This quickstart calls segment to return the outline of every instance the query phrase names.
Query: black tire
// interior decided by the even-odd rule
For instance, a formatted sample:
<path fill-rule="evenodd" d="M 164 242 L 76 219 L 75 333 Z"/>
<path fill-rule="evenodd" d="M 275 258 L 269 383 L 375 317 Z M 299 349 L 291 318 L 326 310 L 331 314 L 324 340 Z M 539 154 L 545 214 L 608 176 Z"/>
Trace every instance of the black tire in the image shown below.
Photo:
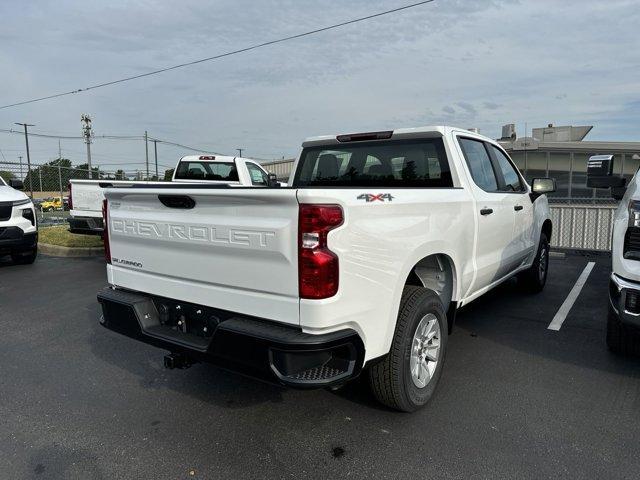
<path fill-rule="evenodd" d="M 403 292 L 394 336 L 389 354 L 380 361 L 369 368 L 369 379 L 373 393 L 380 402 L 394 409 L 406 412 L 412 412 L 426 404 L 433 395 L 442 372 L 446 351 L 448 333 L 446 311 L 436 292 L 419 287 L 406 286 Z M 440 347 L 436 367 L 427 384 L 421 388 L 415 386 L 410 369 L 410 358 L 414 335 L 420 322 L 428 314 L 432 314 L 436 317 L 440 330 Z"/>
<path fill-rule="evenodd" d="M 616 313 L 612 308 L 610 304 L 608 313 L 607 322 L 606 342 L 610 351 L 622 355 L 632 355 L 637 354 L 640 349 L 640 335 L 635 331 L 624 326 L 620 321 Z"/>
<path fill-rule="evenodd" d="M 542 232 L 535 258 L 530 268 L 522 272 L 518 275 L 518 279 L 521 285 L 528 291 L 532 293 L 537 293 L 543 290 L 548 276 L 549 254 L 549 244 L 546 235 Z"/>
<path fill-rule="evenodd" d="M 19 253 L 11 254 L 12 261 L 16 264 L 33 264 L 37 257 L 37 246 L 31 250 Z"/>

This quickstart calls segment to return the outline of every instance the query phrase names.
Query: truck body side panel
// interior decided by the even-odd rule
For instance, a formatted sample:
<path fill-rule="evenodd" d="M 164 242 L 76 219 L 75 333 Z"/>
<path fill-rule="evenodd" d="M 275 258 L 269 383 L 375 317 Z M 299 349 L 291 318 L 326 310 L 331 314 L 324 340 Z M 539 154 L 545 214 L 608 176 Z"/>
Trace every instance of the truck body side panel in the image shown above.
<path fill-rule="evenodd" d="M 474 223 L 469 221 L 473 206 L 469 191 L 463 188 L 379 189 L 369 191 L 365 188 L 335 188 L 331 189 L 303 189 L 298 191 L 299 203 L 338 203 L 343 207 L 345 219 L 343 225 L 328 234 L 328 247 L 339 256 L 340 286 L 337 295 L 325 300 L 300 300 L 300 321 L 304 332 L 319 333 L 351 327 L 360 334 L 366 346 L 365 361 L 388 353 L 393 336 L 400 300 L 405 282 L 411 270 L 421 259 L 434 254 L 444 254 L 452 260 L 456 274 L 453 296 L 455 300 L 460 291 L 466 291 L 473 279 Z M 390 201 L 367 202 L 357 197 L 363 193 L 388 193 L 394 198 Z"/>

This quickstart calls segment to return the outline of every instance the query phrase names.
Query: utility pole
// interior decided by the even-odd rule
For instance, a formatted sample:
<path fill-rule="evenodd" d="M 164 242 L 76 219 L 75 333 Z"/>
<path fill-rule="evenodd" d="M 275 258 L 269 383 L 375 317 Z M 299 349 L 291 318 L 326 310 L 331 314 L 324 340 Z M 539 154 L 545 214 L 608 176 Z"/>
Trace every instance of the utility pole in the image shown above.
<path fill-rule="evenodd" d="M 85 114 L 81 114 L 81 122 L 84 123 L 83 130 L 83 136 L 85 137 L 85 141 L 87 146 L 87 156 L 88 174 L 88 178 L 92 180 L 91 152 L 90 148 L 92 132 L 91 122 L 91 118 Z"/>
<path fill-rule="evenodd" d="M 63 188 L 62 184 L 61 165 L 61 159 L 62 161 L 61 152 L 61 147 L 60 140 L 58 142 L 59 144 L 59 148 L 58 167 L 60 195 L 61 198 L 63 203 L 63 208 L 64 210 L 64 205 Z"/>
<path fill-rule="evenodd" d="M 244 149 L 240 148 L 235 149 L 239 152 L 239 155 L 237 156 L 242 157 L 242 150 Z"/>
<path fill-rule="evenodd" d="M 149 177 L 149 167 L 148 148 L 148 134 L 146 130 L 145 131 L 144 137 L 145 141 L 145 148 L 146 168 L 146 178 L 148 181 Z"/>
<path fill-rule="evenodd" d="M 24 127 L 25 139 L 27 157 L 28 167 L 29 183 L 31 198 L 33 198 L 33 181 L 31 173 L 30 155 L 28 139 L 28 127 L 36 125 L 31 124 L 15 122 L 16 125 L 21 125 Z"/>
<path fill-rule="evenodd" d="M 156 180 L 159 180 L 158 162 L 157 149 L 157 140 L 154 139 L 153 141 L 154 145 L 155 165 Z"/>
<path fill-rule="evenodd" d="M 20 179 L 22 180 L 24 179 L 23 175 L 22 160 L 22 156 L 19 156 L 20 170 Z"/>

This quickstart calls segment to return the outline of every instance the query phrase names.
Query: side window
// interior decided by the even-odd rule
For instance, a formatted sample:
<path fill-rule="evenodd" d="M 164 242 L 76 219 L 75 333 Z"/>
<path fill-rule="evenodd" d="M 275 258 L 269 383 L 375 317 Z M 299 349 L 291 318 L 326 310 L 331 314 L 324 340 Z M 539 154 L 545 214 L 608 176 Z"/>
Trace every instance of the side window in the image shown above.
<path fill-rule="evenodd" d="M 511 192 L 522 192 L 524 189 L 519 176 L 515 169 L 503 152 L 492 144 L 490 146 L 496 158 L 505 182 L 505 190 Z"/>
<path fill-rule="evenodd" d="M 246 161 L 246 165 L 251 178 L 252 184 L 255 185 L 259 185 L 268 186 L 268 178 L 266 174 L 256 165 Z"/>
<path fill-rule="evenodd" d="M 489 155 L 483 142 L 481 141 L 465 138 L 459 138 L 459 142 L 462 148 L 465 158 L 473 179 L 477 186 L 488 192 L 497 192 L 498 186 L 494 170 Z"/>

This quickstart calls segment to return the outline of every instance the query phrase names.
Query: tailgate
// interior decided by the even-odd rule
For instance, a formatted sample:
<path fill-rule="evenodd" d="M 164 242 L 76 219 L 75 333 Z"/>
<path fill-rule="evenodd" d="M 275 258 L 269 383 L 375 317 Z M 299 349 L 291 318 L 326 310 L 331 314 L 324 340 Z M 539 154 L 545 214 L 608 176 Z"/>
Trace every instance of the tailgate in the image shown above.
<path fill-rule="evenodd" d="M 92 216 L 101 216 L 102 202 L 104 198 L 104 191 L 100 186 L 98 181 L 92 182 L 75 181 L 71 180 L 72 187 L 73 207 L 74 215 L 82 216 L 83 214 L 90 213 L 95 214 Z"/>
<path fill-rule="evenodd" d="M 295 189 L 213 189 L 186 187 L 177 189 L 113 188 L 105 190 L 109 205 L 109 228 L 112 263 L 108 268 L 109 282 L 118 286 L 174 299 L 294 324 L 299 324 L 297 248 L 297 229 L 298 207 Z M 195 202 L 194 208 L 176 208 L 171 201 L 164 200 L 175 207 L 166 206 L 158 199 L 164 195 L 179 202 L 187 196 Z"/>

